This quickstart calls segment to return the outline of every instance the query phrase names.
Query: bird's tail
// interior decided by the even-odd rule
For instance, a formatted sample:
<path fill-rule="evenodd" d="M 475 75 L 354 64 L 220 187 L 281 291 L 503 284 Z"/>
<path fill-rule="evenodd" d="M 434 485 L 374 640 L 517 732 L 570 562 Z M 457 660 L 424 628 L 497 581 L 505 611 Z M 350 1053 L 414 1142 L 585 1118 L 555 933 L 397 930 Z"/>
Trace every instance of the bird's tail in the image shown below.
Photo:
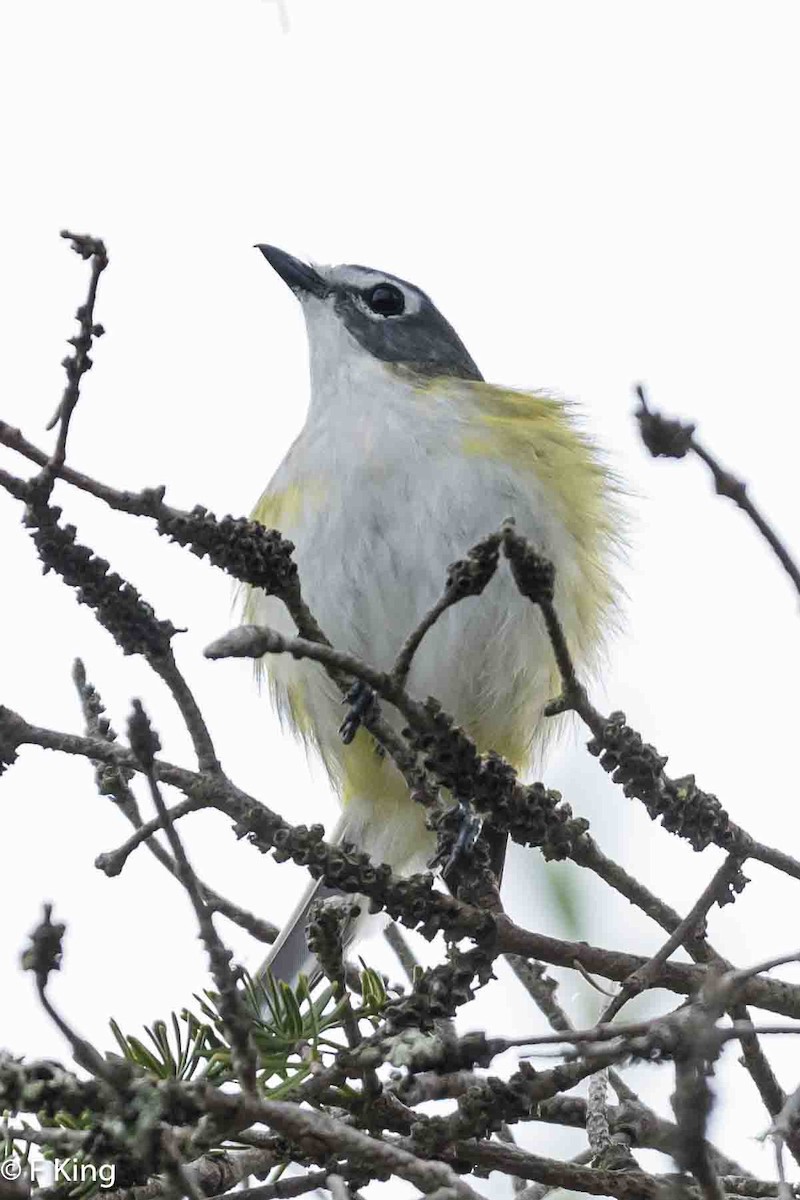
<path fill-rule="evenodd" d="M 435 836 L 426 828 L 424 808 L 409 799 L 406 784 L 398 772 L 388 773 L 386 761 L 377 757 L 372 746 L 368 745 L 362 755 L 361 788 L 351 793 L 345 801 L 346 807 L 329 839 L 335 845 L 350 840 L 367 853 L 374 863 L 386 862 L 402 874 L 424 869 L 435 848 Z M 342 895 L 341 891 L 315 880 L 306 890 L 255 977 L 263 980 L 268 971 L 294 988 L 301 973 L 307 974 L 312 987 L 321 976 L 314 953 L 309 948 L 305 932 L 311 908 L 316 901 Z M 359 904 L 362 916 L 349 920 L 341 933 L 345 948 L 371 924 L 365 897 L 351 895 L 350 899 Z M 363 777 L 365 769 L 377 775 L 377 779 L 369 778 L 374 787 L 367 787 Z"/>
<path fill-rule="evenodd" d="M 301 973 L 306 974 L 313 985 L 319 977 L 319 970 L 315 955 L 308 945 L 306 931 L 311 907 L 316 901 L 342 894 L 317 879 L 305 891 L 299 903 L 271 948 L 256 977 L 261 982 L 270 971 L 276 979 L 285 981 L 294 989 Z"/>
<path fill-rule="evenodd" d="M 287 921 L 256 975 L 257 980 L 262 981 L 269 971 L 276 979 L 284 981 L 294 989 L 301 973 L 307 975 L 312 986 L 319 980 L 321 973 L 315 955 L 308 945 L 306 934 L 310 911 L 315 902 L 342 895 L 341 891 L 326 884 L 321 880 L 312 880 L 304 892 L 296 908 Z M 330 841 L 337 845 L 347 838 L 348 824 L 343 815 L 330 835 Z M 356 931 L 357 921 L 351 919 L 342 933 L 345 945 L 351 941 Z M 362 910 L 367 906 L 362 902 Z"/>

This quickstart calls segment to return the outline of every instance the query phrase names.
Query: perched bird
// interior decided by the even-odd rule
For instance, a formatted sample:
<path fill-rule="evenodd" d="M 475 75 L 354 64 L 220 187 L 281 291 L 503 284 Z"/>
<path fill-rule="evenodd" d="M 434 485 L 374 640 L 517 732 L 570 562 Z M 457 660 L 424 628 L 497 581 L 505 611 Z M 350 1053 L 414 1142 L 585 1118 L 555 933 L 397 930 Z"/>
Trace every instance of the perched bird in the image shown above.
<path fill-rule="evenodd" d="M 306 423 L 254 509 L 253 518 L 292 540 L 305 598 L 333 645 L 385 670 L 391 667 L 403 640 L 442 593 L 448 565 L 508 518 L 556 568 L 555 603 L 572 653 L 581 670 L 592 671 L 614 618 L 618 588 L 613 575 L 622 522 L 617 481 L 586 433 L 573 406 L 553 396 L 488 385 L 454 330 L 423 291 L 398 277 L 360 266 L 312 267 L 273 246 L 257 247 L 302 304 L 309 341 L 311 395 Z M 467 599 L 448 610 L 427 634 L 412 664 L 407 686 L 413 697 L 435 696 L 484 750 L 495 749 L 520 771 L 536 759 L 555 721 L 542 711 L 560 689 L 553 654 L 538 611 L 519 595 L 508 571 L 500 569 L 482 596 Z M 262 662 L 274 703 L 285 722 L 321 757 L 343 807 L 336 837 L 354 842 L 377 861 L 402 871 L 419 870 L 436 844 L 392 759 L 377 754 L 371 736 L 362 729 L 348 746 L 339 735 L 343 697 L 319 665 L 283 655 Z M 313 895 L 309 891 L 267 960 L 276 977 L 292 980 L 312 962 L 303 931 Z M 252 589 L 245 597 L 244 620 L 295 633 L 282 603 Z M 384 705 L 384 716 L 401 729 L 400 716 Z"/>

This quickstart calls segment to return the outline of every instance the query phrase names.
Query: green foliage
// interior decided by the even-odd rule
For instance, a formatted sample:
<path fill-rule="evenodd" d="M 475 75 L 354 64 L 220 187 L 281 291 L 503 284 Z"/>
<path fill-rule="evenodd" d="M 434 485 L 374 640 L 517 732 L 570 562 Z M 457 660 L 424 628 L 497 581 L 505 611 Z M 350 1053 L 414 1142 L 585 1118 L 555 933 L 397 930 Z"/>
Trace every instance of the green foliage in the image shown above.
<path fill-rule="evenodd" d="M 152 1049 L 134 1035 L 124 1035 L 115 1019 L 110 1021 L 111 1030 L 125 1058 L 155 1077 L 161 1079 L 175 1078 L 184 1081 L 192 1079 L 201 1063 L 206 1063 L 205 1077 L 212 1083 L 223 1073 L 214 1062 L 214 1056 L 223 1044 L 215 1034 L 210 1023 L 200 1021 L 189 1009 L 184 1009 L 179 1016 L 171 1013 L 172 1043 L 166 1022 L 158 1020 L 144 1030 L 152 1045 Z"/>
<path fill-rule="evenodd" d="M 269 1099 L 288 1096 L 309 1074 L 313 1065 L 341 1048 L 345 1012 L 354 997 L 338 995 L 331 985 L 314 997 L 307 978 L 302 975 L 295 989 L 268 974 L 262 981 L 245 975 L 243 993 L 252 1018 L 251 1036 L 259 1058 L 259 1087 Z M 231 1052 L 213 992 L 195 995 L 198 1013 L 186 1007 L 179 1015 L 172 1013 L 168 1023 L 160 1019 L 144 1030 L 150 1045 L 135 1035 L 124 1034 L 114 1019 L 109 1024 L 123 1057 L 154 1078 L 187 1081 L 200 1078 L 215 1085 L 233 1078 Z M 362 964 L 360 1002 L 351 1006 L 356 1019 L 377 1024 L 388 999 L 381 976 Z"/>

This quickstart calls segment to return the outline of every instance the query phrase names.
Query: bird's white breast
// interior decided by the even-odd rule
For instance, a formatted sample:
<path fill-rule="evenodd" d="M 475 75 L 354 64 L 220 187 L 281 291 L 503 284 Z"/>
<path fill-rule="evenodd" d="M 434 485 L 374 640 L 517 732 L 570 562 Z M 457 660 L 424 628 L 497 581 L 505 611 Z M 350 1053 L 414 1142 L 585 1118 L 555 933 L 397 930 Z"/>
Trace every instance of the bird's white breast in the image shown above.
<path fill-rule="evenodd" d="M 471 457 L 463 447 L 475 417 L 474 403 L 459 380 L 438 380 L 431 388 L 415 388 L 413 378 L 345 345 L 321 345 L 312 338 L 312 400 L 307 423 L 271 482 L 268 494 L 292 497 L 276 523 L 293 542 L 304 596 L 331 642 L 381 668 L 390 668 L 407 634 L 443 592 L 447 566 L 512 515 L 520 531 L 557 565 L 561 608 L 569 608 L 572 587 L 577 586 L 573 545 L 534 470 L 522 472 L 495 457 Z M 484 748 L 507 749 L 510 729 L 516 746 L 541 734 L 541 710 L 551 696 L 553 659 L 538 612 L 518 592 L 503 561 L 482 597 L 468 598 L 449 610 L 426 636 L 412 666 L 408 687 L 419 699 L 434 694 Z M 321 749 L 335 776 L 347 776 L 347 751 L 336 735 L 342 716 L 341 697 L 318 666 L 285 658 L 269 665 L 271 684 L 279 705 Z M 248 617 L 291 631 L 291 622 L 274 599 L 253 597 Z"/>

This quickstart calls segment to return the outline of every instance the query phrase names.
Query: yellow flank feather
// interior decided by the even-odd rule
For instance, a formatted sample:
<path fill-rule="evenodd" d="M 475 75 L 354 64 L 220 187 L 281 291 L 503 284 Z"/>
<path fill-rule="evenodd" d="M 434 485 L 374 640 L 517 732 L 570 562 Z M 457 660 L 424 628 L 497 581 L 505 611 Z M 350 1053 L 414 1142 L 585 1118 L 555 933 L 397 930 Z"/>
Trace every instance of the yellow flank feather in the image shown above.
<path fill-rule="evenodd" d="M 481 729 L 475 739 L 481 750 L 491 749 L 502 756 L 516 771 L 523 771 L 529 757 L 533 726 L 533 721 L 525 719 L 514 720 L 511 716 L 502 729 L 498 729 L 494 735 Z"/>
<path fill-rule="evenodd" d="M 263 493 L 252 512 L 251 518 L 268 528 L 281 528 L 285 525 L 295 522 L 311 504 L 321 502 L 323 490 L 319 481 L 307 480 L 302 486 L 298 483 L 291 484 L 282 490 L 273 492 L 268 490 Z"/>
<path fill-rule="evenodd" d="M 301 483 L 293 483 L 283 489 L 274 491 L 267 489 L 261 496 L 251 512 L 251 519 L 270 529 L 278 529 L 287 536 L 291 536 L 291 527 L 305 515 L 322 504 L 325 498 L 325 489 L 319 479 L 310 478 Z M 244 595 L 242 615 L 244 623 L 256 623 L 258 619 L 258 592 L 246 584 L 237 594 Z M 256 663 L 257 679 L 263 676 L 265 659 Z"/>
<path fill-rule="evenodd" d="M 497 459 L 517 470 L 533 472 L 544 487 L 575 547 L 577 571 L 584 583 L 575 596 L 576 616 L 574 629 L 567 631 L 580 653 L 587 651 L 598 639 L 599 624 L 613 609 L 619 590 L 609 574 L 608 549 L 618 548 L 624 536 L 624 519 L 616 498 L 623 492 L 618 479 L 602 460 L 595 445 L 579 426 L 579 416 L 569 402 L 541 393 L 523 392 L 479 382 L 468 385 L 475 402 L 461 445 L 465 455 Z"/>
<path fill-rule="evenodd" d="M 391 760 L 379 753 L 371 736 L 362 729 L 356 735 L 343 758 L 345 776 L 342 782 L 342 801 L 345 806 L 352 797 L 372 796 L 377 806 L 385 805 L 392 808 L 408 799 L 408 789 L 404 779 Z"/>
<path fill-rule="evenodd" d="M 286 701 L 292 726 L 297 735 L 304 741 L 309 741 L 313 735 L 313 727 L 304 694 L 305 690 L 302 681 L 288 681 L 285 690 Z M 261 663 L 265 663 L 262 658 Z"/>
<path fill-rule="evenodd" d="M 283 532 L 323 499 L 324 490 L 319 480 L 310 479 L 306 484 L 293 483 L 280 490 L 265 490 L 251 512 L 251 519 L 268 528 L 276 528 Z M 276 705 L 280 715 L 287 718 L 294 731 L 306 744 L 313 741 L 313 728 L 304 696 L 304 683 L 300 680 L 288 681 L 283 690 L 282 703 Z M 265 620 L 261 609 L 262 593 L 247 584 L 237 588 L 237 603 L 241 604 L 242 619 L 245 624 L 256 623 Z M 254 661 L 254 676 L 259 687 L 266 682 L 270 684 L 274 700 L 278 699 L 274 689 L 273 663 L 268 655 Z"/>

